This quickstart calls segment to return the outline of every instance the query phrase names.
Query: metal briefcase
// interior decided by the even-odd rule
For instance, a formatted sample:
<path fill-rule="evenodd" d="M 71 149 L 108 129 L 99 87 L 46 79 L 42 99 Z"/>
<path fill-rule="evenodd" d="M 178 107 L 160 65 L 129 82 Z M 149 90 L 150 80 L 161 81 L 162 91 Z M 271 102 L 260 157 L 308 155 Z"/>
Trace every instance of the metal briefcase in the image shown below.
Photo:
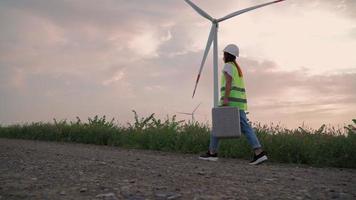
<path fill-rule="evenodd" d="M 213 124 L 212 131 L 213 136 L 219 138 L 237 138 L 241 136 L 240 118 L 239 109 L 238 107 L 217 107 L 212 109 L 212 120 Z"/>

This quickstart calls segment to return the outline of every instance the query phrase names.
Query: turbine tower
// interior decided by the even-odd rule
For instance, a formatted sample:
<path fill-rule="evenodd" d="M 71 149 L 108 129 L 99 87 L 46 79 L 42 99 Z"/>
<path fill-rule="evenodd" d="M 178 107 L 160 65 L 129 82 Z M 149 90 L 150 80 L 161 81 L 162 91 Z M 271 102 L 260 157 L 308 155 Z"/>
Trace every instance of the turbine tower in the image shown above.
<path fill-rule="evenodd" d="M 214 68 L 213 72 L 214 76 L 214 107 L 218 107 L 218 33 L 219 23 L 226 20 L 252 10 L 272 4 L 284 1 L 286 0 L 277 0 L 270 2 L 243 9 L 232 13 L 227 15 L 224 17 L 216 19 L 212 17 L 207 13 L 196 5 L 191 1 L 190 0 L 186 0 L 184 1 L 188 4 L 203 17 L 209 20 L 212 24 L 208 39 L 199 71 L 196 81 L 192 97 L 193 98 L 195 94 L 200 77 L 203 68 L 212 43 L 214 42 L 213 55 L 213 64 Z"/>

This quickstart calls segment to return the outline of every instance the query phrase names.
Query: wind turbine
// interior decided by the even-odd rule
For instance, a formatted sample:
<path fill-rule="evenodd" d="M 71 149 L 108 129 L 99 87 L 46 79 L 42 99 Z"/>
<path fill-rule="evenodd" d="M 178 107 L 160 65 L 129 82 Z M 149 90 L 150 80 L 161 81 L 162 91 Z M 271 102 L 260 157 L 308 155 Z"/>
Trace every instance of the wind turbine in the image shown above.
<path fill-rule="evenodd" d="M 196 121 L 195 120 L 194 115 L 195 112 L 201 104 L 200 102 L 193 111 L 192 113 L 180 112 L 177 113 L 188 115 L 191 115 L 192 117 L 192 122 Z"/>
<path fill-rule="evenodd" d="M 194 97 L 201 73 L 211 46 L 214 41 L 213 57 L 214 75 L 214 107 L 218 107 L 218 31 L 219 23 L 226 20 L 239 15 L 253 10 L 262 7 L 272 4 L 284 1 L 286 0 L 277 0 L 270 2 L 243 9 L 232 13 L 227 15 L 224 17 L 216 19 L 212 17 L 207 13 L 191 1 L 190 0 L 186 0 L 184 1 L 188 4 L 203 17 L 207 19 L 212 22 L 211 30 L 210 31 L 205 50 L 196 81 L 193 93 L 192 98 Z"/>

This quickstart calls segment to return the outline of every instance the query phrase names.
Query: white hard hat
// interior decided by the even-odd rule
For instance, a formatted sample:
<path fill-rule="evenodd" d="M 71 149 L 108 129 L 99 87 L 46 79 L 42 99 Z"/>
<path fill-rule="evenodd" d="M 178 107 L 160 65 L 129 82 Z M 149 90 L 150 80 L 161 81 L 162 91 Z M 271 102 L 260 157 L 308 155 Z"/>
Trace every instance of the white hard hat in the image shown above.
<path fill-rule="evenodd" d="M 236 57 L 239 57 L 239 49 L 237 45 L 233 44 L 231 44 L 227 45 L 224 49 L 223 52 L 226 52 Z"/>

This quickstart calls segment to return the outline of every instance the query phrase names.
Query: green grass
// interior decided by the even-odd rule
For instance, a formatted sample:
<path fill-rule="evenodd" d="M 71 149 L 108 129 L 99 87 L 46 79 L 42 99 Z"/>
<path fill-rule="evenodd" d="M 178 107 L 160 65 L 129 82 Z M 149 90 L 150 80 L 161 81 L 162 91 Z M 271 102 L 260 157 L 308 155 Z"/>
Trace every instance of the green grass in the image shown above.
<path fill-rule="evenodd" d="M 52 123 L 45 123 L 39 122 L 21 125 L 0 126 L 0 137 L 5 138 L 12 138 L 51 141 L 72 142 L 102 145 L 119 146 L 119 147 L 144 149 L 188 153 L 198 153 L 206 151 L 209 145 L 210 129 L 208 125 L 196 122 L 189 122 L 177 121 L 175 117 L 168 117 L 164 120 L 156 119 L 153 114 L 147 117 L 139 117 L 134 110 L 134 123 L 125 125 L 119 125 L 114 123 L 114 119 L 108 121 L 105 116 L 99 117 L 89 118 L 87 122 L 82 122 L 78 117 L 75 122 L 59 121 L 56 120 Z M 306 164 L 321 167 L 335 167 L 356 168 L 356 120 L 353 118 L 352 123 L 343 129 L 328 128 L 324 125 L 317 130 L 302 128 L 292 130 L 273 125 L 268 126 L 257 124 L 253 125 L 260 140 L 268 154 L 271 162 Z M 249 159 L 251 155 L 251 149 L 245 137 L 238 139 L 221 140 L 219 152 L 219 156 L 225 157 Z"/>

